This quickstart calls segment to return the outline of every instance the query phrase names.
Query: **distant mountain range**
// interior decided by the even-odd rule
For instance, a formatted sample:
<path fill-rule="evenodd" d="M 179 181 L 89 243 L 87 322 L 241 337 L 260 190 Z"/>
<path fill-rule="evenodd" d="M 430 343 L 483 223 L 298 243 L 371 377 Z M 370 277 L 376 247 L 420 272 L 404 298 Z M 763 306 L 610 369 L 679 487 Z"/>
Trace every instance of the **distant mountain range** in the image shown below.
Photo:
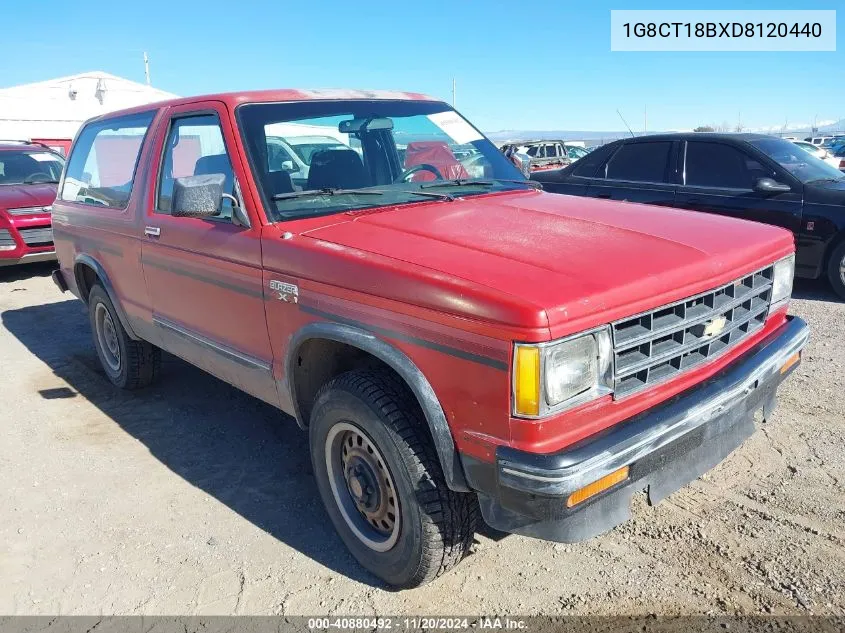
<path fill-rule="evenodd" d="M 568 130 L 503 130 L 486 134 L 489 138 L 498 144 L 510 141 L 545 140 L 544 139 L 593 141 L 597 144 L 609 142 L 630 135 L 628 131 L 590 131 Z"/>
<path fill-rule="evenodd" d="M 487 137 L 497 143 L 512 141 L 541 140 L 551 139 L 560 140 L 584 141 L 587 145 L 604 143 L 621 138 L 630 136 L 630 132 L 626 130 L 607 130 L 603 131 L 589 130 L 502 130 L 488 133 Z M 811 135 L 811 126 L 806 123 L 787 127 L 786 131 L 781 127 L 774 127 L 744 128 L 743 132 L 753 132 L 777 135 L 794 136 L 802 138 Z M 819 125 L 817 134 L 821 135 L 836 132 L 841 133 L 845 132 L 845 118 L 836 122 L 828 122 L 824 125 Z M 649 134 L 677 132 L 691 132 L 692 128 L 685 130 L 649 130 Z M 634 130 L 634 134 L 639 137 L 643 132 Z"/>

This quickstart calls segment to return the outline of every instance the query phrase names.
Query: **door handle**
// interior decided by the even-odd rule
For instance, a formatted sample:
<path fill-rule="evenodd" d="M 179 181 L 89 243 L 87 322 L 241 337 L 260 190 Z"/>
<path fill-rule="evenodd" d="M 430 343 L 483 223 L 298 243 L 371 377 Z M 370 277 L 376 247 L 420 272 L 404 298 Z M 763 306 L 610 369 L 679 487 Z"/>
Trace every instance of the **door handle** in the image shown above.
<path fill-rule="evenodd" d="M 159 227 L 146 226 L 144 230 L 145 235 L 152 237 L 156 237 L 160 236 L 161 230 Z"/>

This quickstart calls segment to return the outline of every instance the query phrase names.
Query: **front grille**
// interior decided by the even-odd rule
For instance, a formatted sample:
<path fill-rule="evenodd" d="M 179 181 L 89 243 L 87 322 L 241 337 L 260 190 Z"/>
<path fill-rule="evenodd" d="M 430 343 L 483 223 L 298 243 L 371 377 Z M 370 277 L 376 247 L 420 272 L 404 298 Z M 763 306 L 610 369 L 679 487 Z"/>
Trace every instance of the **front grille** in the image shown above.
<path fill-rule="evenodd" d="M 49 226 L 45 228 L 27 228 L 19 229 L 20 234 L 24 242 L 29 246 L 47 246 L 53 244 L 53 237 L 52 230 Z"/>
<path fill-rule="evenodd" d="M 615 397 L 622 397 L 675 376 L 724 352 L 763 326 L 769 310 L 774 268 L 770 266 L 716 289 L 612 324 L 615 371 Z"/>
<path fill-rule="evenodd" d="M 14 216 L 19 216 L 39 214 L 50 213 L 52 212 L 52 206 L 39 206 L 37 207 L 28 207 L 7 209 L 7 213 Z"/>
<path fill-rule="evenodd" d="M 9 231 L 5 229 L 0 229 L 0 248 L 7 247 L 3 250 L 8 250 L 8 247 L 16 247 L 17 245 L 14 239 Z"/>

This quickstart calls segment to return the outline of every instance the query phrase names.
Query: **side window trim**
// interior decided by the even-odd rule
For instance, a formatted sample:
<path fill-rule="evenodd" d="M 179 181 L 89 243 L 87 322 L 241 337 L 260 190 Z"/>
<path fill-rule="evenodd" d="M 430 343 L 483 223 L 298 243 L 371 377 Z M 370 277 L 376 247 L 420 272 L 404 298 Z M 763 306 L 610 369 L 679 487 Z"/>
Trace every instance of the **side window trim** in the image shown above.
<path fill-rule="evenodd" d="M 135 193 L 135 183 L 138 178 L 138 169 L 143 151 L 159 110 L 157 107 L 152 109 L 116 117 L 105 117 L 89 123 L 81 128 L 74 139 L 70 153 L 67 157 L 66 163 L 57 192 L 57 200 L 97 208 L 103 208 L 121 211 L 125 211 L 129 206 Z M 77 143 L 86 131 L 99 124 L 107 122 L 116 124 L 120 122 L 135 119 L 140 119 L 149 116 L 144 133 L 141 138 L 131 174 L 131 178 L 125 205 L 115 205 L 97 204 L 76 199 L 72 200 L 64 197 L 64 191 L 68 174 L 68 169 L 72 159 L 79 150 Z M 98 132 L 94 136 L 85 159 L 86 164 L 94 145 Z"/>
<path fill-rule="evenodd" d="M 170 137 L 175 122 L 183 119 L 210 116 L 214 117 L 220 130 L 221 138 L 232 172 L 234 194 L 241 209 L 245 208 L 240 184 L 235 173 L 230 150 L 226 140 L 219 112 L 213 108 L 204 108 L 199 110 L 189 111 L 180 111 L 169 115 L 161 150 L 156 178 L 156 183 L 152 207 L 152 214 L 164 215 L 172 217 L 170 213 L 161 209 L 159 205 L 162 176 L 165 164 L 165 159 L 168 149 Z M 228 218 L 207 217 L 203 220 L 231 224 L 232 220 Z"/>

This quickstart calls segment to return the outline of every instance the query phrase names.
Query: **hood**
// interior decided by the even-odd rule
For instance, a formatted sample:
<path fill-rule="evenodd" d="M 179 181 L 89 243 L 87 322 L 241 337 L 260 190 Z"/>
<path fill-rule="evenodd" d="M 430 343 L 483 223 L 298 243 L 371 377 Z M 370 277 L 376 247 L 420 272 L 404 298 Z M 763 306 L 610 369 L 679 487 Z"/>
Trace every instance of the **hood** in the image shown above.
<path fill-rule="evenodd" d="M 845 209 L 845 178 L 836 181 L 830 180 L 823 180 L 807 183 L 804 188 L 805 194 L 805 202 L 840 205 Z"/>
<path fill-rule="evenodd" d="M 55 200 L 57 192 L 57 184 L 44 183 L 40 184 L 0 185 L 0 209 L 19 208 L 23 207 L 46 206 L 51 205 Z"/>
<path fill-rule="evenodd" d="M 512 324 L 549 327 L 553 338 L 641 312 L 709 289 L 776 260 L 793 250 L 793 235 L 784 229 L 720 216 L 638 204 L 559 195 L 541 192 L 510 192 L 468 198 L 449 203 L 427 203 L 348 215 L 349 220 L 308 231 L 305 236 L 430 269 L 495 290 L 496 295 L 538 309 L 546 323 Z"/>

